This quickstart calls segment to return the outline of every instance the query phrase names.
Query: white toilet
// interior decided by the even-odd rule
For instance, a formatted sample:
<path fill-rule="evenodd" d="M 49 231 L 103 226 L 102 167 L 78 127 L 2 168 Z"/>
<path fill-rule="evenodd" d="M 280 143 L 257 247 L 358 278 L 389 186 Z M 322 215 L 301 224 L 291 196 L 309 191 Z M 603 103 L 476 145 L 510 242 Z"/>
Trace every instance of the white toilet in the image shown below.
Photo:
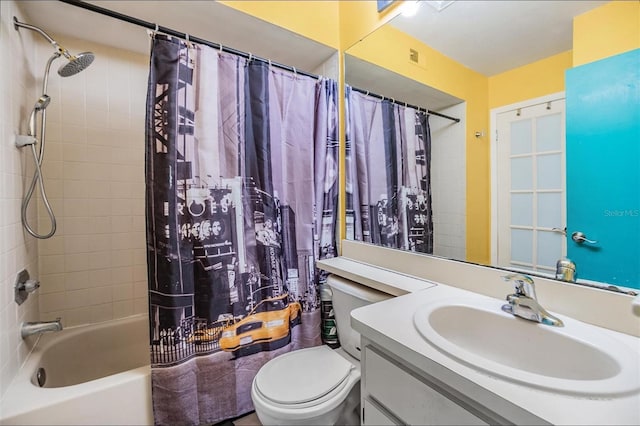
<path fill-rule="evenodd" d="M 341 348 L 333 350 L 325 345 L 290 352 L 277 357 L 266 363 L 258 372 L 253 381 L 251 394 L 256 413 L 263 425 L 359 425 L 360 384 L 360 335 L 350 327 L 350 313 L 353 309 L 390 298 L 390 295 L 332 275 L 326 280 L 332 291 L 332 300 Z"/>

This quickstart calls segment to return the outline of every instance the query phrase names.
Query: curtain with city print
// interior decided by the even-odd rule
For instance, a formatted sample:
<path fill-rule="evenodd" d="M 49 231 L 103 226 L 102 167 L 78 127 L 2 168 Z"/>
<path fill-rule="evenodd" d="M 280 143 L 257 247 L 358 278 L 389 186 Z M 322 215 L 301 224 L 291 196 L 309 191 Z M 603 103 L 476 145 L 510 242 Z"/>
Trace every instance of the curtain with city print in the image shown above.
<path fill-rule="evenodd" d="M 433 227 L 430 172 L 431 142 L 428 115 L 423 111 L 356 91 L 346 86 L 346 145 L 347 193 L 346 208 L 347 238 L 383 246 L 425 253 L 433 254 Z"/>
<path fill-rule="evenodd" d="M 146 134 L 147 232 L 153 408 L 155 424 L 186 425 L 212 424 L 253 410 L 250 394 L 252 380 L 259 368 L 273 357 L 292 350 L 321 344 L 319 285 L 324 278 L 315 267 L 315 260 L 336 255 L 338 129 L 337 114 L 337 86 L 334 80 L 312 78 L 218 50 L 157 34 L 152 43 L 148 89 Z"/>

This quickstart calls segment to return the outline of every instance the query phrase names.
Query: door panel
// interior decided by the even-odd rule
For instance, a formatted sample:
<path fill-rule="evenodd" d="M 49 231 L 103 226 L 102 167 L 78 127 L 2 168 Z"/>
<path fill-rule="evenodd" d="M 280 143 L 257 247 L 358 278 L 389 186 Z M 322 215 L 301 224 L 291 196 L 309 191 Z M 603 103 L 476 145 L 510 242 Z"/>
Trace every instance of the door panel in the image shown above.
<path fill-rule="evenodd" d="M 567 231 L 568 257 L 577 264 L 577 277 L 640 289 L 640 48 L 633 51 L 571 69 L 566 73 L 567 125 Z M 587 238 L 598 243 L 576 243 L 571 238 L 572 232 L 583 232 Z"/>
<path fill-rule="evenodd" d="M 556 99 L 550 102 L 538 103 L 497 114 L 497 210 L 497 258 L 499 266 L 554 274 L 557 260 L 566 254 L 566 242 L 561 231 L 565 226 L 565 195 L 564 162 L 565 134 L 564 99 Z"/>

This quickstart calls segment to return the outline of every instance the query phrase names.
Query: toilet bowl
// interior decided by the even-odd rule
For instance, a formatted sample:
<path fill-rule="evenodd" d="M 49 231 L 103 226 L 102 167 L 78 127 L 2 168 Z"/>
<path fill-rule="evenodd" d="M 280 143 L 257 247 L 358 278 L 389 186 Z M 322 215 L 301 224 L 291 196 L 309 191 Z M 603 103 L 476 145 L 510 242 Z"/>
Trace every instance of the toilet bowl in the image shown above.
<path fill-rule="evenodd" d="M 350 312 L 355 308 L 390 298 L 390 295 L 368 288 L 338 277 L 331 276 L 326 280 L 332 291 L 332 299 L 341 348 L 332 349 L 325 345 L 293 351 L 279 356 L 269 361 L 259 370 L 252 383 L 251 395 L 257 416 L 263 425 L 360 425 L 360 335 L 350 327 Z"/>
<path fill-rule="evenodd" d="M 271 360 L 260 369 L 253 382 L 251 395 L 257 415 L 263 425 L 296 425 L 359 424 L 358 410 L 360 395 L 359 389 L 360 375 L 359 361 L 339 349 L 333 350 L 326 346 L 319 346 L 287 353 Z"/>

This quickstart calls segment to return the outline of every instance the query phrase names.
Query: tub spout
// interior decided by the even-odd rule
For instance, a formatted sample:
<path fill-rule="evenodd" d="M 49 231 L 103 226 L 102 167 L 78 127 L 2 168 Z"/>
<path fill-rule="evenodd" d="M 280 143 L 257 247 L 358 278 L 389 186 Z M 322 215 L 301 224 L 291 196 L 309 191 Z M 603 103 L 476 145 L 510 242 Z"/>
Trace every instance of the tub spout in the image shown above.
<path fill-rule="evenodd" d="M 53 321 L 31 322 L 23 322 L 21 326 L 21 336 L 23 339 L 29 336 L 36 334 L 40 334 L 46 332 L 61 331 L 63 328 L 61 321 L 61 318 L 57 318 L 57 319 Z"/>

